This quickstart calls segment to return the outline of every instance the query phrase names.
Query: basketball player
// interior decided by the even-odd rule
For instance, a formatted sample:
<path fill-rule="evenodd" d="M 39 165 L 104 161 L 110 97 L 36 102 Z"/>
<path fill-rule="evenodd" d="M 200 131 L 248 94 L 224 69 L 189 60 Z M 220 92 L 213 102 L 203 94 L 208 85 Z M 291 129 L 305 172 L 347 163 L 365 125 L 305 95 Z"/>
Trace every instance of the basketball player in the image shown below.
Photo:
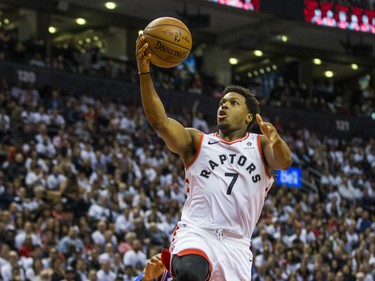
<path fill-rule="evenodd" d="M 334 17 L 334 13 L 330 10 L 328 10 L 326 14 L 326 18 L 325 16 L 322 21 L 322 25 L 333 27 L 335 27 L 337 23 L 336 22 L 335 18 Z"/>
<path fill-rule="evenodd" d="M 143 36 L 139 36 L 136 43 L 136 54 L 140 83 L 141 98 L 147 120 L 165 142 L 169 149 L 180 156 L 185 166 L 187 198 L 182 211 L 182 217 L 175 230 L 170 249 L 162 251 L 162 261 L 176 281 L 202 281 L 206 280 L 225 281 L 250 281 L 253 258 L 250 248 L 251 237 L 261 212 L 267 194 L 274 180 L 270 174 L 270 169 L 287 169 L 291 164 L 291 154 L 288 147 L 278 134 L 272 123 L 264 122 L 259 114 L 259 103 L 247 89 L 237 86 L 230 86 L 225 89 L 217 111 L 218 132 L 213 134 L 205 134 L 196 129 L 183 127 L 179 122 L 167 116 L 163 105 L 154 87 L 150 71 L 150 62 L 151 54 L 144 54 L 148 46 Z M 257 121 L 263 134 L 259 135 L 248 132 Z"/>
<path fill-rule="evenodd" d="M 360 26 L 358 22 L 358 18 L 357 15 L 353 14 L 351 16 L 351 22 L 349 24 L 349 29 L 352 30 L 358 31 L 360 30 Z"/>
<path fill-rule="evenodd" d="M 314 15 L 311 20 L 311 22 L 316 24 L 318 25 L 322 25 L 322 13 L 320 9 L 318 8 L 317 7 L 314 11 Z"/>
<path fill-rule="evenodd" d="M 371 31 L 371 25 L 369 23 L 369 17 L 365 14 L 363 14 L 362 18 L 362 22 L 360 26 L 360 30 L 364 32 L 368 32 Z"/>
<path fill-rule="evenodd" d="M 339 28 L 343 29 L 347 29 L 348 27 L 347 16 L 345 11 L 341 10 L 340 12 L 339 10 L 339 21 L 337 25 Z"/>

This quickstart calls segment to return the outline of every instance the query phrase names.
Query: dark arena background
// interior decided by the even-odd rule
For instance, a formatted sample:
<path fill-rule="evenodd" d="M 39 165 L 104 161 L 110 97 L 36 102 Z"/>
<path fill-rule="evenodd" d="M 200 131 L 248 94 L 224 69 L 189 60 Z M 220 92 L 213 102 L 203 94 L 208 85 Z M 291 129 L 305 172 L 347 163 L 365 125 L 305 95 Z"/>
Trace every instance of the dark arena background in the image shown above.
<path fill-rule="evenodd" d="M 288 170 L 275 173 L 275 182 L 266 199 L 264 208 L 252 238 L 254 260 L 252 280 L 345 281 L 375 281 L 375 215 L 375 1 L 369 0 L 318 1 L 312 0 L 245 0 L 241 1 L 209 0 L 116 0 L 107 3 L 101 0 L 0 0 L 0 280 L 77 280 L 133 280 L 143 269 L 148 259 L 168 246 L 185 198 L 184 166 L 177 156 L 169 152 L 162 141 L 148 125 L 141 106 L 135 52 L 135 42 L 139 32 L 153 19 L 164 16 L 177 17 L 189 27 L 193 38 L 193 49 L 187 60 L 177 67 L 168 69 L 152 67 L 151 71 L 158 91 L 170 115 L 184 124 L 206 132 L 215 130 L 217 106 L 225 85 L 238 84 L 250 89 L 260 101 L 262 117 L 273 124 L 292 150 L 293 166 Z"/>

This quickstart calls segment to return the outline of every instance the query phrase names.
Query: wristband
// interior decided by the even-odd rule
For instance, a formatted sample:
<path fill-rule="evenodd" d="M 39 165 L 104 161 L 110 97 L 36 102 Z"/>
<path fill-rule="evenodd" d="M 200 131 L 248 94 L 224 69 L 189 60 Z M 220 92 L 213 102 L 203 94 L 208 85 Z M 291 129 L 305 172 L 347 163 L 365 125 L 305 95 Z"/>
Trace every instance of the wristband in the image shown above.
<path fill-rule="evenodd" d="M 144 277 L 144 272 L 143 272 L 135 279 L 133 280 L 136 281 L 142 281 L 143 275 Z"/>
<path fill-rule="evenodd" d="M 138 72 L 138 75 L 141 75 L 139 76 L 143 75 L 150 74 L 150 70 L 149 72 L 143 72 L 145 73 Z"/>

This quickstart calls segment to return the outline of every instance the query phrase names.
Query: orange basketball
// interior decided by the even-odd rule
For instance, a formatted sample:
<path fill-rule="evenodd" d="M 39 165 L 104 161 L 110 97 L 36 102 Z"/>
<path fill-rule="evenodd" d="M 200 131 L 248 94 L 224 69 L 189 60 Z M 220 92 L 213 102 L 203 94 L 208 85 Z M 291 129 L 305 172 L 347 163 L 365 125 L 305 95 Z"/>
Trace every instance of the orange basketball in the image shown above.
<path fill-rule="evenodd" d="M 145 39 L 149 46 L 146 53 L 152 53 L 151 63 L 162 68 L 169 68 L 174 67 L 182 63 L 188 56 L 192 47 L 192 37 L 190 32 L 186 25 L 178 19 L 170 17 L 160 17 L 149 23 L 143 32 Z"/>

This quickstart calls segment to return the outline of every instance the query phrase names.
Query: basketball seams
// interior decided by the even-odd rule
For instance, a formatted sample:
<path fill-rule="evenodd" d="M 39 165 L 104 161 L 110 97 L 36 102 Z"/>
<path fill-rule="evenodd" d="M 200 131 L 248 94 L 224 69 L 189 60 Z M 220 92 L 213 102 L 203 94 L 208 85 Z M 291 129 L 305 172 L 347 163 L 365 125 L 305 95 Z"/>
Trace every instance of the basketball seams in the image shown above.
<path fill-rule="evenodd" d="M 186 29 L 183 27 L 177 25 L 171 24 L 158 24 L 160 25 L 150 26 L 152 27 L 147 26 L 144 30 L 144 32 L 148 29 L 152 29 L 158 27 L 168 26 L 175 27 L 179 28 L 188 33 L 190 36 L 191 37 L 190 31 Z"/>
<path fill-rule="evenodd" d="M 146 37 L 146 43 L 147 41 L 147 36 L 150 37 L 154 38 L 159 40 L 173 45 L 183 49 L 190 52 L 190 49 L 187 48 L 182 46 L 169 41 L 167 41 L 164 39 L 157 36 L 152 35 L 145 33 L 144 34 Z"/>

